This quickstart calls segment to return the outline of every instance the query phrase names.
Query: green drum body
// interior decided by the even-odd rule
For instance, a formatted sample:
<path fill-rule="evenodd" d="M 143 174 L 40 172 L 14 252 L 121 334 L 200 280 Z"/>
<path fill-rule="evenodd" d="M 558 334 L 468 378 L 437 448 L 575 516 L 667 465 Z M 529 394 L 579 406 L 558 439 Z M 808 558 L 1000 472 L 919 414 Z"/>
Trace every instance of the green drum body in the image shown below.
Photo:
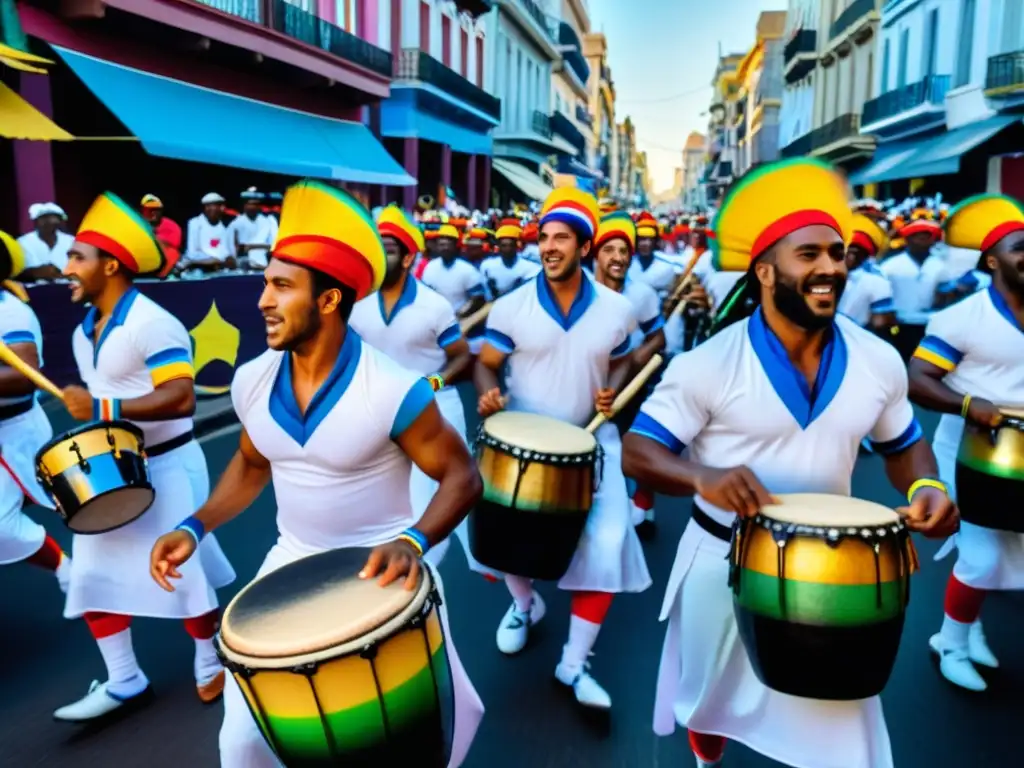
<path fill-rule="evenodd" d="M 774 690 L 799 697 L 827 700 L 858 700 L 880 694 L 892 672 L 902 632 L 911 576 L 917 569 L 917 555 L 904 524 L 892 509 L 850 498 L 818 494 L 780 495 L 780 504 L 766 507 L 758 516 L 738 522 L 732 540 L 730 578 L 739 633 L 759 680 Z"/>
<path fill-rule="evenodd" d="M 985 528 L 1024 533 L 1024 412 L 1003 410 L 1006 418 L 997 429 L 989 429 L 966 423 L 959 447 L 956 466 L 956 492 L 962 520 Z"/>

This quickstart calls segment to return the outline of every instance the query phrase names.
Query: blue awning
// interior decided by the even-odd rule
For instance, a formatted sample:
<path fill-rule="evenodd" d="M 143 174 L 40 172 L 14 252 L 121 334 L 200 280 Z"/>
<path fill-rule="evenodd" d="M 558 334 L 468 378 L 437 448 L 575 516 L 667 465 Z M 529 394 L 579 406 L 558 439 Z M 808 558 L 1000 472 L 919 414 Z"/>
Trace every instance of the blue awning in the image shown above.
<path fill-rule="evenodd" d="M 53 45 L 60 57 L 152 155 L 294 176 L 396 186 L 413 186 L 417 182 L 401 167 L 363 124 L 315 115 L 217 91 L 115 64 Z"/>
<path fill-rule="evenodd" d="M 381 104 L 381 135 L 391 138 L 416 138 L 447 145 L 454 151 L 467 154 L 492 155 L 493 143 L 489 128 L 485 131 L 478 131 L 467 125 L 461 125 L 416 107 L 414 88 L 392 88 L 392 97 Z"/>

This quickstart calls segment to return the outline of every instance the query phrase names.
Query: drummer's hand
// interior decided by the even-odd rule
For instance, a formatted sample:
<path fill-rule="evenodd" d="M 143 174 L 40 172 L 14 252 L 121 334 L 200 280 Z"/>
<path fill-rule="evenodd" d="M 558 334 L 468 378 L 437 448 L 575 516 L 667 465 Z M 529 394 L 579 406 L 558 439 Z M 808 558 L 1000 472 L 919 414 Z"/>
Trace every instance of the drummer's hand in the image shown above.
<path fill-rule="evenodd" d="M 85 388 L 78 386 L 68 386 L 62 390 L 62 398 L 65 406 L 70 415 L 77 420 L 82 421 L 88 421 L 93 419 L 93 397 Z"/>
<path fill-rule="evenodd" d="M 904 519 L 908 528 L 930 538 L 945 538 L 957 532 L 960 520 L 959 511 L 952 499 L 943 491 L 937 488 L 926 486 L 918 489 L 914 494 L 909 506 L 896 509 Z"/>
<path fill-rule="evenodd" d="M 706 309 L 709 307 L 709 299 L 704 287 L 698 283 L 692 287 L 687 295 L 688 305 Z"/>
<path fill-rule="evenodd" d="M 177 568 L 192 556 L 197 548 L 196 540 L 189 532 L 182 530 L 175 530 L 160 537 L 155 543 L 151 552 L 150 573 L 152 577 L 165 591 L 172 592 L 176 590 L 168 579 L 180 579 L 181 575 Z"/>
<path fill-rule="evenodd" d="M 504 409 L 507 403 L 507 398 L 503 396 L 498 388 L 494 388 L 481 395 L 478 401 L 478 413 L 485 418 Z"/>
<path fill-rule="evenodd" d="M 363 579 L 371 579 L 382 573 L 378 583 L 382 587 L 387 586 L 405 575 L 404 589 L 412 591 L 417 587 L 420 566 L 418 553 L 412 545 L 403 540 L 397 540 L 379 546 L 373 549 L 366 564 L 358 576 Z"/>
<path fill-rule="evenodd" d="M 595 396 L 595 407 L 597 411 L 605 416 L 610 418 L 614 415 L 612 410 L 616 392 L 613 388 L 603 388 L 598 390 Z"/>
<path fill-rule="evenodd" d="M 995 428 L 999 426 L 1004 418 L 997 406 L 987 400 L 971 398 L 967 414 L 967 418 L 970 422 L 984 427 Z"/>
<path fill-rule="evenodd" d="M 774 499 L 752 471 L 744 466 L 726 469 L 704 468 L 698 476 L 695 486 L 696 492 L 711 504 L 724 510 L 732 511 L 743 517 L 751 517 L 758 513 L 763 506 L 775 503 Z"/>

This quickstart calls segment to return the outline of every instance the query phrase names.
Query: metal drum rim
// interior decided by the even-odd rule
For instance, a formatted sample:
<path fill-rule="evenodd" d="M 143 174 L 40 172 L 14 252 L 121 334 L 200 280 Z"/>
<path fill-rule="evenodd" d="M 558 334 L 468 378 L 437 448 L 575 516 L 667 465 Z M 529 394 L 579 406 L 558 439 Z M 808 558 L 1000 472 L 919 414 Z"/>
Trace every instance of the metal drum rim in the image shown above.
<path fill-rule="evenodd" d="M 479 434 L 476 441 L 477 447 L 482 446 L 486 447 L 513 458 L 519 458 L 537 463 L 556 465 L 564 465 L 571 462 L 576 463 L 596 462 L 599 451 L 599 446 L 590 451 L 577 453 L 546 453 L 522 447 L 496 438 L 487 434 Z"/>
<path fill-rule="evenodd" d="M 54 436 L 38 450 L 35 456 L 35 463 L 39 464 L 45 454 L 65 441 L 73 439 L 85 433 L 113 427 L 128 432 L 139 441 L 140 452 L 145 451 L 144 434 L 141 428 L 127 420 L 119 419 L 110 421 L 90 421 Z"/>

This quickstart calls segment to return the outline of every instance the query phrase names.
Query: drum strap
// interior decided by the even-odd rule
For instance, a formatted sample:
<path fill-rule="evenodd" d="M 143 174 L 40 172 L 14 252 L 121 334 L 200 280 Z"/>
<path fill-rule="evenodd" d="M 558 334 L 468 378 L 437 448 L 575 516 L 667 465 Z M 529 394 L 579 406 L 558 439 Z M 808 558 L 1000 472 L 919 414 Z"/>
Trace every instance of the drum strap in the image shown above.
<path fill-rule="evenodd" d="M 731 528 L 718 522 L 711 517 L 695 503 L 692 512 L 692 518 L 704 531 L 721 540 L 727 542 L 731 541 Z"/>
<path fill-rule="evenodd" d="M 146 447 L 146 453 L 147 457 L 151 458 L 163 455 L 190 442 L 194 439 L 194 430 L 189 430 L 187 432 L 151 447 Z"/>

